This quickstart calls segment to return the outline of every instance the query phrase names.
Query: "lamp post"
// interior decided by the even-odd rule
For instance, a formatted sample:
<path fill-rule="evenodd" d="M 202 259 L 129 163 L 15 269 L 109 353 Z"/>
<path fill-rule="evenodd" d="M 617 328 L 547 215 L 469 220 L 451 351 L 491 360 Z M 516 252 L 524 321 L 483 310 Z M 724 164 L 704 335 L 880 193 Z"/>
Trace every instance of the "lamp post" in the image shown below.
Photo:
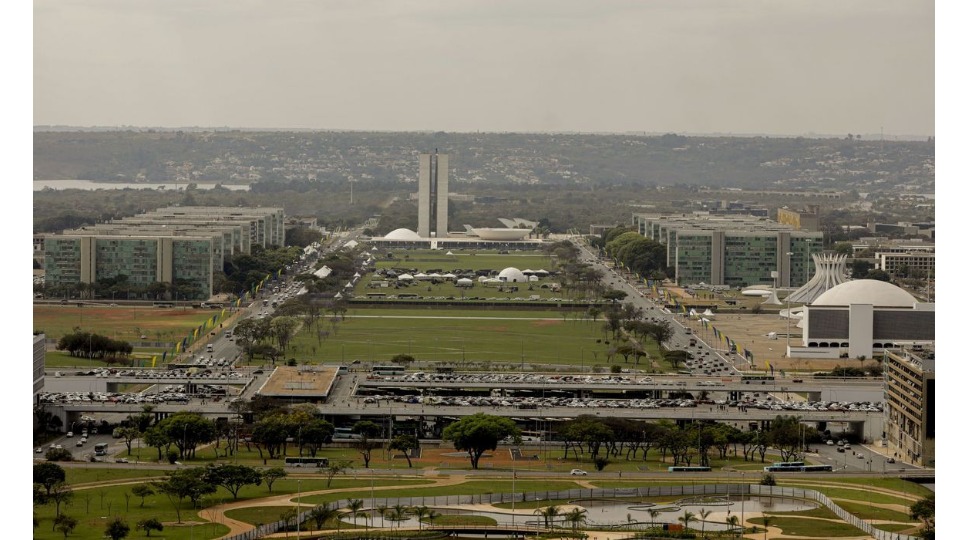
<path fill-rule="evenodd" d="M 300 540 L 300 501 L 301 485 L 301 481 L 299 478 L 297 481 L 298 490 L 297 493 L 297 512 L 296 516 L 297 526 L 297 539 Z"/>
<path fill-rule="evenodd" d="M 742 540 L 745 526 L 744 519 L 744 509 L 745 497 L 743 492 L 744 480 L 745 471 L 741 471 L 741 505 L 740 528 L 740 537 Z"/>

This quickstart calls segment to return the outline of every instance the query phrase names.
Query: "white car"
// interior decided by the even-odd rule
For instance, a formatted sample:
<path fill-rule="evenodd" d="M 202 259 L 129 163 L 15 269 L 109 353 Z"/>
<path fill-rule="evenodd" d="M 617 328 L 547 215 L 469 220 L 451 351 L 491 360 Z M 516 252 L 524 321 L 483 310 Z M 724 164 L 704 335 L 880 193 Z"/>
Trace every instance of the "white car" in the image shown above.
<path fill-rule="evenodd" d="M 570 475 L 577 476 L 585 476 L 589 473 L 581 469 L 573 469 L 570 471 Z"/>
<path fill-rule="evenodd" d="M 35 451 L 38 454 L 42 454 L 43 452 L 43 448 L 41 447 L 37 447 Z"/>

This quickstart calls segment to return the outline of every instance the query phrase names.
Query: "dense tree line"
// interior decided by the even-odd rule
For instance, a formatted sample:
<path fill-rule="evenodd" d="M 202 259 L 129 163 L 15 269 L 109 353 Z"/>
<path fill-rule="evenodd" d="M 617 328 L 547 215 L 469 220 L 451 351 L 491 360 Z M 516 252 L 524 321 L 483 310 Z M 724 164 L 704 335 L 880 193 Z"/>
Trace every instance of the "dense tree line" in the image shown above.
<path fill-rule="evenodd" d="M 128 342 L 120 340 L 115 340 L 108 337 L 88 332 L 76 331 L 61 337 L 57 344 L 57 349 L 67 351 L 71 356 L 84 358 L 114 361 L 128 358 L 133 351 L 132 345 Z"/>
<path fill-rule="evenodd" d="M 783 461 L 800 461 L 804 445 L 819 440 L 816 430 L 800 423 L 798 417 L 778 416 L 772 421 L 769 430 L 741 431 L 730 425 L 716 422 L 691 422 L 682 426 L 666 421 L 651 422 L 614 418 L 600 418 L 589 415 L 583 415 L 559 425 L 556 429 L 557 436 L 564 446 L 564 460 L 572 454 L 575 459 L 584 459 L 594 462 L 616 458 L 631 460 L 647 460 L 650 450 L 656 450 L 663 462 L 669 457 L 673 465 L 691 466 L 695 461 L 697 466 L 710 466 L 711 455 L 724 460 L 740 455 L 744 461 L 765 460 L 769 450 L 777 451 Z"/>

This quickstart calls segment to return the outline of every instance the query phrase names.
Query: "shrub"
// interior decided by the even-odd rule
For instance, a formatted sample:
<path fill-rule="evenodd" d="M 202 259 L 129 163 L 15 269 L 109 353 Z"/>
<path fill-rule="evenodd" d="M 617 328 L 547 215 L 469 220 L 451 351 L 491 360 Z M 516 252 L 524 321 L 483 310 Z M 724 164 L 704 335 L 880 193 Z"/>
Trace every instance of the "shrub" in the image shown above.
<path fill-rule="evenodd" d="M 776 486 L 777 484 L 775 478 L 771 473 L 762 475 L 760 480 L 759 485 L 766 486 Z"/>

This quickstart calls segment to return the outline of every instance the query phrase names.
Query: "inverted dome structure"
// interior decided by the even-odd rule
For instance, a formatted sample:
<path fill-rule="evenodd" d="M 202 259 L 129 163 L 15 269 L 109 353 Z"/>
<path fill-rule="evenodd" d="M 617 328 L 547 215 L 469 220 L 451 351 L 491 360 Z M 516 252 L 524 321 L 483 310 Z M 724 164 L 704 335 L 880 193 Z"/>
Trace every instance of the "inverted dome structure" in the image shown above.
<path fill-rule="evenodd" d="M 793 303 L 806 304 L 814 302 L 820 295 L 842 283 L 847 281 L 844 273 L 846 256 L 832 253 L 816 253 L 812 255 L 815 266 L 815 274 L 808 282 L 788 296 L 786 300 Z"/>
<path fill-rule="evenodd" d="M 480 238 L 484 240 L 514 241 L 523 239 L 531 233 L 532 229 L 495 228 L 472 228 L 471 232 L 475 234 Z"/>
<path fill-rule="evenodd" d="M 852 304 L 868 304 L 878 307 L 913 307 L 918 301 L 908 292 L 892 284 L 877 280 L 861 279 L 846 282 L 829 289 L 811 303 L 816 306 L 848 306 Z"/>
<path fill-rule="evenodd" d="M 399 228 L 392 231 L 385 236 L 384 239 L 389 240 L 401 240 L 405 241 L 416 240 L 420 240 L 421 238 L 417 233 L 409 229 L 403 228 Z"/>

